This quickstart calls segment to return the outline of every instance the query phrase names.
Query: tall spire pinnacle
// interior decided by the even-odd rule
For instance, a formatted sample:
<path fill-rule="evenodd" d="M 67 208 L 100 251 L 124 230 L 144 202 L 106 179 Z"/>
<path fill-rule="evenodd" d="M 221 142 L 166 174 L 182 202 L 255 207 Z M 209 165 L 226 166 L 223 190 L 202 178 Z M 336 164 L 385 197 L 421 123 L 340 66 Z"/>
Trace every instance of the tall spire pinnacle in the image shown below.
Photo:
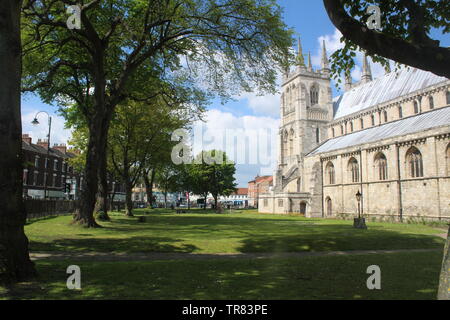
<path fill-rule="evenodd" d="M 330 70 L 329 65 L 329 61 L 328 59 L 326 47 L 325 40 L 323 40 L 322 55 L 322 60 L 321 64 L 322 70 L 326 70 L 328 71 Z"/>
<path fill-rule="evenodd" d="M 373 80 L 370 64 L 369 64 L 367 55 L 366 53 L 364 54 L 363 63 L 362 77 L 361 80 L 364 84 Z"/>
<path fill-rule="evenodd" d="M 298 39 L 298 44 L 297 61 L 299 66 L 304 66 L 305 64 L 301 42 L 301 40 L 299 36 Z"/>
<path fill-rule="evenodd" d="M 348 91 L 352 88 L 352 79 L 350 70 L 347 70 L 345 73 L 345 90 Z"/>
<path fill-rule="evenodd" d="M 313 67 L 312 68 L 311 56 L 311 52 L 308 52 L 308 70 L 311 71 L 312 71 Z"/>

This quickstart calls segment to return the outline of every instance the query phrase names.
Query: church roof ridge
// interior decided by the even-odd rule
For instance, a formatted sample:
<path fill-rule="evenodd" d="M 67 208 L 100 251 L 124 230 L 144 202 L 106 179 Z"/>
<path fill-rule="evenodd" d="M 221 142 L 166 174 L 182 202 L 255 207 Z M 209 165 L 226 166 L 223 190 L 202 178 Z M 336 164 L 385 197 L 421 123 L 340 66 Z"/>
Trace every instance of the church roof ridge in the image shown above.
<path fill-rule="evenodd" d="M 442 82 L 448 81 L 449 79 L 432 74 L 433 73 L 410 67 L 408 67 L 398 71 L 394 71 L 386 74 L 369 82 L 356 85 L 353 88 L 339 96 L 333 98 L 335 116 L 334 117 L 335 120 L 370 108 L 376 105 L 387 102 Z"/>

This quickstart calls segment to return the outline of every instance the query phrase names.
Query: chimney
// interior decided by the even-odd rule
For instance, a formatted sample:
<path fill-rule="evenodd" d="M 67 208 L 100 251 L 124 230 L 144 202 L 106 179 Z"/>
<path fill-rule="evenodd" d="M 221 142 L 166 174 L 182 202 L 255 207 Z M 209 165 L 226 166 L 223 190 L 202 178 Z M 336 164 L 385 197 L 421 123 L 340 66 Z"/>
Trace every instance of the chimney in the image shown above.
<path fill-rule="evenodd" d="M 22 134 L 22 141 L 28 144 L 32 144 L 32 138 L 28 135 L 30 134 Z"/>
<path fill-rule="evenodd" d="M 54 145 L 53 149 L 55 149 L 59 151 L 64 154 L 68 153 L 67 152 L 67 146 L 64 144 L 59 144 L 61 145 L 55 144 Z"/>
<path fill-rule="evenodd" d="M 43 148 L 47 149 L 48 147 L 48 141 L 47 139 L 41 140 L 43 139 L 38 139 L 37 145 Z"/>

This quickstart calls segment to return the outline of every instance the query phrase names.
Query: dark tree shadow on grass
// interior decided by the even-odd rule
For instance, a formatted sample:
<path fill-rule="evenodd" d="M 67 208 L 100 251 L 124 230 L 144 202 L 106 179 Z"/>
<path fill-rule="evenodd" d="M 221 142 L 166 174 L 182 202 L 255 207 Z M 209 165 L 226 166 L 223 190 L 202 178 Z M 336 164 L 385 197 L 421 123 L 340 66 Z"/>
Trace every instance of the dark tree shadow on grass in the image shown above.
<path fill-rule="evenodd" d="M 243 240 L 239 251 L 244 253 L 261 252 L 305 252 L 340 251 L 365 250 L 389 250 L 412 249 L 443 249 L 445 244 L 444 240 L 438 237 L 431 235 L 422 235 L 403 233 L 387 230 L 359 230 L 355 229 L 351 226 L 339 225 L 319 225 L 304 228 L 302 232 L 297 235 L 274 235 L 270 236 L 264 235 L 259 235 Z"/>
<path fill-rule="evenodd" d="M 30 241 L 30 248 L 34 251 L 47 251 L 76 252 L 140 252 L 144 253 L 149 252 L 174 253 L 191 253 L 199 249 L 196 246 L 187 244 L 175 245 L 183 241 L 174 238 L 156 237 L 152 237 L 132 237 L 121 239 L 107 239 L 97 238 L 75 239 L 61 239 L 55 240 L 50 243 L 45 243 L 34 241 Z"/>

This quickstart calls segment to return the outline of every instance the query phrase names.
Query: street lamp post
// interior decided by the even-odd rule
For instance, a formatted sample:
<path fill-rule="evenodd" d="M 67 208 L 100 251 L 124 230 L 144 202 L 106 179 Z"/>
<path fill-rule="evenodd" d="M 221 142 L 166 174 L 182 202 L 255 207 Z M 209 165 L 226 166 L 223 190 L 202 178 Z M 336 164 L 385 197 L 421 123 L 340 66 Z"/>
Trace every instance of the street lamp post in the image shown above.
<path fill-rule="evenodd" d="M 361 207 L 362 195 L 360 191 L 359 189 L 356 195 L 356 199 L 358 203 L 358 218 L 355 218 L 354 221 L 354 227 L 358 229 L 367 229 L 366 223 L 364 218 L 362 218 L 361 213 Z"/>
<path fill-rule="evenodd" d="M 52 118 L 48 113 L 44 111 L 39 111 L 35 116 L 33 122 L 32 120 L 32 124 L 36 126 L 40 124 L 38 120 L 38 118 L 39 114 L 44 113 L 48 116 L 48 125 L 47 146 L 47 158 L 45 163 L 46 165 L 45 170 L 46 178 L 44 175 L 44 199 L 48 199 L 48 187 L 47 189 L 49 175 L 48 172 L 48 168 L 50 164 L 49 153 L 50 155 L 50 140 L 51 132 Z"/>
<path fill-rule="evenodd" d="M 361 201 L 362 195 L 358 189 L 357 195 L 356 193 L 356 197 L 358 204 L 358 218 L 361 219 Z"/>

